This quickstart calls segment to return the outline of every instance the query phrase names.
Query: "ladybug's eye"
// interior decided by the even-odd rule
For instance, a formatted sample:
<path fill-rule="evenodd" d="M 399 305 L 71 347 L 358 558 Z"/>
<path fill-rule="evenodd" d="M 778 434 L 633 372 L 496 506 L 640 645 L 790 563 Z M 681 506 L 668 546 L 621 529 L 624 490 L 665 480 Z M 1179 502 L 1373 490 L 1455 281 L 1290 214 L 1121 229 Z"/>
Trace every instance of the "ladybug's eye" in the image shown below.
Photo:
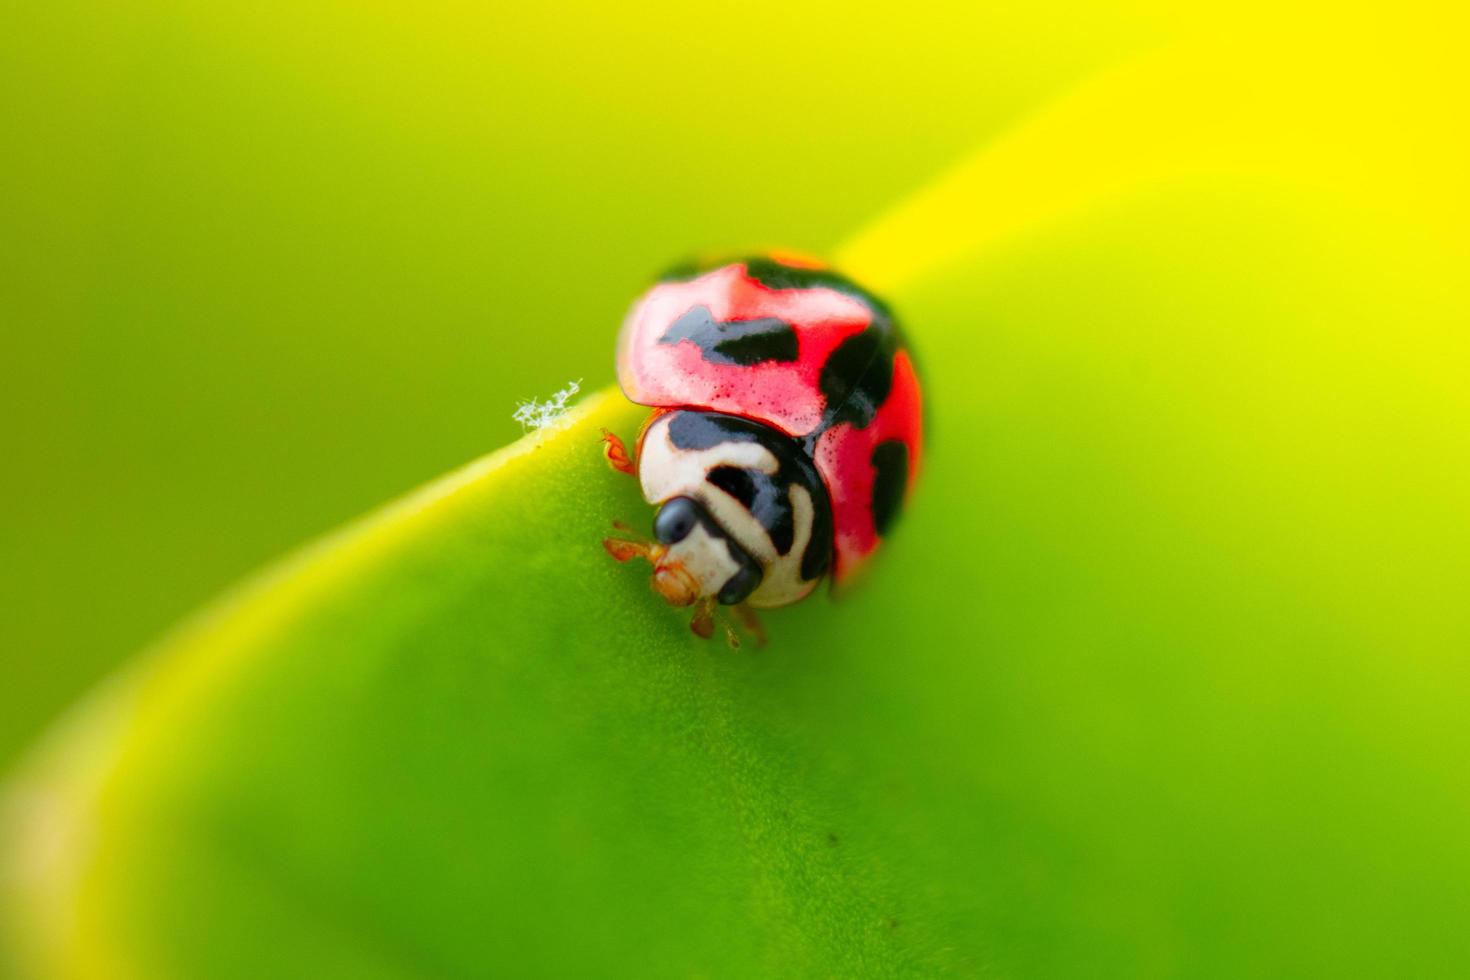
<path fill-rule="evenodd" d="M 687 497 L 676 497 L 663 504 L 654 521 L 654 535 L 661 544 L 671 545 L 685 538 L 699 521 L 700 506 L 693 500 Z"/>
<path fill-rule="evenodd" d="M 718 594 L 717 599 L 722 605 L 733 605 L 742 602 L 759 586 L 763 576 L 758 565 L 747 558 L 743 563 L 741 569 L 729 578 Z"/>

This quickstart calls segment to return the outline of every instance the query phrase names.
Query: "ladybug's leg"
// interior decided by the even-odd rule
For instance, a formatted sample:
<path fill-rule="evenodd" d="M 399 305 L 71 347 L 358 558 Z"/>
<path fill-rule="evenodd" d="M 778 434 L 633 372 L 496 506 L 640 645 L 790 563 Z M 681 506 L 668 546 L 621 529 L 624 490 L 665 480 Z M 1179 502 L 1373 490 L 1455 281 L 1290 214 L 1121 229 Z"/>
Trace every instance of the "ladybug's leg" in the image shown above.
<path fill-rule="evenodd" d="M 716 602 L 714 596 L 706 596 L 697 603 L 694 615 L 690 624 L 691 631 L 702 638 L 708 639 L 713 635 L 715 623 L 715 606 Z"/>
<path fill-rule="evenodd" d="M 753 636 L 758 647 L 766 646 L 767 637 L 762 623 L 754 608 L 748 602 L 742 602 L 731 607 L 743 628 Z"/>
<path fill-rule="evenodd" d="M 718 606 L 715 597 L 707 596 L 700 600 L 690 624 L 692 632 L 706 640 L 713 636 L 717 624 L 723 631 L 727 644 L 732 649 L 738 649 L 741 645 L 740 639 L 734 628 L 722 617 L 717 614 Z"/>
<path fill-rule="evenodd" d="M 611 467 L 618 471 L 636 477 L 636 467 L 628 452 L 626 445 L 619 436 L 604 428 L 602 438 L 604 453 Z"/>
<path fill-rule="evenodd" d="M 735 629 L 725 620 L 721 619 L 720 624 L 724 632 L 727 644 L 730 649 L 739 649 L 741 646 L 741 642 Z"/>
<path fill-rule="evenodd" d="M 692 631 L 701 638 L 708 639 L 713 635 L 714 623 L 714 597 L 707 596 L 698 603 L 690 625 Z"/>

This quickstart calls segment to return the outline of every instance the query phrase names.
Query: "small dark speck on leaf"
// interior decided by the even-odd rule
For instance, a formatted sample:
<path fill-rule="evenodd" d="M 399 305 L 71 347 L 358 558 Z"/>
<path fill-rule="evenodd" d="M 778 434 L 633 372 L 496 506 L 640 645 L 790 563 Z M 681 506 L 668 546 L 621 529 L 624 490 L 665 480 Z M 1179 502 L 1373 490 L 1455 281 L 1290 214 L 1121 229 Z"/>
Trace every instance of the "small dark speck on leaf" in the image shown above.
<path fill-rule="evenodd" d="M 887 928 L 891 931 L 897 930 L 901 924 L 900 920 L 894 917 L 890 917 L 886 921 Z"/>
<path fill-rule="evenodd" d="M 827 842 L 830 846 L 837 846 L 840 842 L 838 835 L 832 831 L 828 831 L 826 836 Z"/>

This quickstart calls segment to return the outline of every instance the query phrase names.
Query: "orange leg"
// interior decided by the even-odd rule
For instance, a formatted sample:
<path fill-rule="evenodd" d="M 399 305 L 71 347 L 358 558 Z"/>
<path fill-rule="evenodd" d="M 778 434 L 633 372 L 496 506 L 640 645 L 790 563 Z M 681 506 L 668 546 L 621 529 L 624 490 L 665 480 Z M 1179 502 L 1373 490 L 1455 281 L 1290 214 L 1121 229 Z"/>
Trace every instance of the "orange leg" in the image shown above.
<path fill-rule="evenodd" d="M 726 619 L 718 614 L 717 600 L 712 596 L 707 596 L 700 600 L 690 624 L 692 632 L 704 639 L 709 639 L 713 636 L 716 626 L 720 628 L 730 649 L 739 649 L 741 644 L 738 634 Z"/>
<path fill-rule="evenodd" d="M 604 428 L 602 438 L 604 454 L 613 469 L 631 476 L 636 476 L 636 467 L 628 452 L 626 445 L 619 436 Z"/>
<path fill-rule="evenodd" d="M 704 639 L 711 639 L 717 625 L 721 628 L 731 650 L 741 647 L 739 636 L 731 625 L 717 613 L 719 607 L 715 596 L 705 596 L 695 599 L 696 590 L 681 592 L 674 598 L 666 589 L 660 588 L 660 574 L 679 574 L 679 566 L 660 567 L 657 562 L 665 555 L 666 548 L 657 542 L 619 537 L 603 538 L 603 547 L 616 561 L 624 562 L 637 558 L 644 559 L 655 565 L 654 589 L 668 601 L 677 605 L 686 605 L 693 601 L 695 609 L 690 625 L 692 632 Z M 748 628 L 753 621 L 758 645 L 764 645 L 764 634 L 759 631 L 759 623 L 753 619 L 754 613 L 749 611 L 739 613 Z M 614 527 L 626 533 L 632 533 L 632 528 L 620 521 L 613 521 Z"/>
<path fill-rule="evenodd" d="M 727 622 L 721 619 L 720 624 L 723 629 L 728 647 L 733 650 L 738 649 L 742 646 L 737 631 Z"/>
<path fill-rule="evenodd" d="M 754 608 L 747 603 L 743 602 L 733 606 L 733 611 L 742 626 L 755 640 L 757 647 L 764 647 L 767 641 L 767 637 L 762 623 Z"/>
<path fill-rule="evenodd" d="M 692 631 L 701 638 L 708 639 L 713 635 L 715 623 L 714 609 L 715 605 L 714 597 L 706 596 L 698 604 L 690 625 Z"/>

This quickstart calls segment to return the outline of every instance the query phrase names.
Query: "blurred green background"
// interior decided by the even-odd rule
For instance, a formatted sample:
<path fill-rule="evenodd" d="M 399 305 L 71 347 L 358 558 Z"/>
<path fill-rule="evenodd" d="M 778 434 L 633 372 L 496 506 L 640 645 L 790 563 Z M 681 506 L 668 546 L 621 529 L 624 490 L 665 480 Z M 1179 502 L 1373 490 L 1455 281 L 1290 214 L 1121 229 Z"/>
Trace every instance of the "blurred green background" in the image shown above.
<path fill-rule="evenodd" d="M 3 686 L 0 690 L 0 760 L 11 760 L 24 742 L 98 676 L 245 571 L 354 514 L 518 435 L 513 404 L 583 378 L 585 391 L 612 381 L 611 343 L 626 306 L 656 271 L 693 250 L 776 245 L 823 253 L 973 147 L 1095 70 L 1163 39 L 1167 21 L 1145 11 L 1060 3 L 974 10 L 955 30 L 955 9 L 863 9 L 840 3 L 741 8 L 583 4 L 46 2 L 12 6 L 0 35 L 0 417 L 5 418 L 7 476 L 0 488 Z"/>
<path fill-rule="evenodd" d="M 874 11 L 848 5 L 524 9 L 461 4 L 31 4 L 1 39 L 4 385 L 6 431 L 0 755 L 8 762 L 91 683 L 243 573 L 398 493 L 516 437 L 513 404 L 580 378 L 588 391 L 610 383 L 615 325 L 651 272 L 688 251 L 775 244 L 826 254 L 897 301 L 926 371 L 933 453 L 915 505 L 860 596 L 774 613 L 771 655 L 735 657 L 693 642 L 638 578 L 586 544 L 637 501 L 586 447 L 599 423 L 631 430 L 639 413 L 617 403 L 446 505 L 395 512 L 183 634 L 54 744 L 7 839 L 19 883 L 0 917 L 57 977 L 276 975 L 282 963 L 321 975 L 474 976 L 491 967 L 563 975 L 648 956 L 657 974 L 1112 976 L 1462 976 L 1470 956 L 1470 779 L 1470 663 L 1470 319 L 1464 14 L 1446 5 L 1197 8 L 1079 3 Z"/>

